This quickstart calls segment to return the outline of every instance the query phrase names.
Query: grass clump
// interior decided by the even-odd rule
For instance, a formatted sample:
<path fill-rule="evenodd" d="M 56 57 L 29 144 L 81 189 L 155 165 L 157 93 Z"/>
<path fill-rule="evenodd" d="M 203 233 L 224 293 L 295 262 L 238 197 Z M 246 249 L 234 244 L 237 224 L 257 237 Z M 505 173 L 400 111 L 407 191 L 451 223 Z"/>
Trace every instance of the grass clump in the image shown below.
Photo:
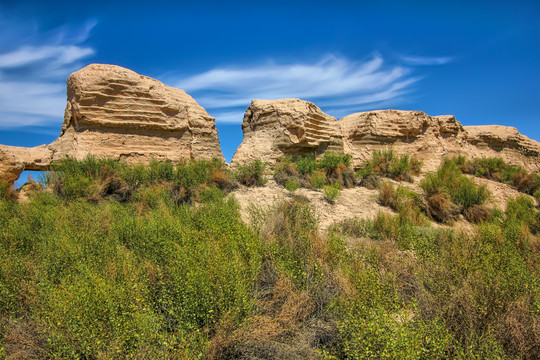
<path fill-rule="evenodd" d="M 245 164 L 238 165 L 235 174 L 237 181 L 241 184 L 247 186 L 262 186 L 266 183 L 267 179 L 265 178 L 264 173 L 266 168 L 266 164 L 261 161 L 257 159 Z"/>
<path fill-rule="evenodd" d="M 415 157 L 411 157 L 407 154 L 399 156 L 395 155 L 394 151 L 390 149 L 391 150 L 374 150 L 371 159 L 367 160 L 362 168 L 357 171 L 358 176 L 365 178 L 371 175 L 375 175 L 390 178 L 397 181 L 405 181 L 412 182 L 412 175 L 417 175 L 421 172 L 422 162 Z"/>
<path fill-rule="evenodd" d="M 400 214 L 406 221 L 416 226 L 426 225 L 425 206 L 422 197 L 413 191 L 401 185 L 396 188 L 393 184 L 388 181 L 380 183 L 378 197 L 378 201 L 381 205 L 389 207 Z"/>
<path fill-rule="evenodd" d="M 356 179 L 354 172 L 350 167 L 350 155 L 339 154 L 330 152 L 326 152 L 320 159 L 316 160 L 313 155 L 303 156 L 299 156 L 294 159 L 291 157 L 286 157 L 278 161 L 274 168 L 274 180 L 280 185 L 285 186 L 287 182 L 291 179 L 298 182 L 299 186 L 307 188 L 321 189 L 326 185 L 339 185 L 340 187 L 349 188 L 355 185 Z"/>
<path fill-rule="evenodd" d="M 455 221 L 460 213 L 467 214 L 472 221 L 478 218 L 481 210 L 478 206 L 483 206 L 489 194 L 486 187 L 477 185 L 474 181 L 463 175 L 460 169 L 454 161 L 450 160 L 445 160 L 437 172 L 433 174 L 427 174 L 425 178 L 420 184 L 425 193 L 426 198 L 428 215 L 439 221 L 449 223 Z"/>
<path fill-rule="evenodd" d="M 341 190 L 340 185 L 336 184 L 334 185 L 324 185 L 323 190 L 324 196 L 327 201 L 333 204 L 339 195 Z"/>
<path fill-rule="evenodd" d="M 299 185 L 298 181 L 294 179 L 288 179 L 285 185 L 285 187 L 289 193 L 292 193 L 298 189 Z"/>
<path fill-rule="evenodd" d="M 540 175 L 537 173 L 530 173 L 522 167 L 508 164 L 501 157 L 488 157 L 478 158 L 471 160 L 467 160 L 463 155 L 455 158 L 451 159 L 464 173 L 473 175 L 506 184 L 514 187 L 519 191 L 532 196 L 540 189 Z"/>

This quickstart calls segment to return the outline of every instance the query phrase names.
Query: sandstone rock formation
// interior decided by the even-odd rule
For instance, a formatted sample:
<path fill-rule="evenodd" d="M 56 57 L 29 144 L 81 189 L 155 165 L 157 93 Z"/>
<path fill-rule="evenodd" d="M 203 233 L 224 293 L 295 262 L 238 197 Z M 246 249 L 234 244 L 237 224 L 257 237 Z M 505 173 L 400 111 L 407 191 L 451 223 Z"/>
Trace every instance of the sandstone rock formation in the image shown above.
<path fill-rule="evenodd" d="M 439 116 L 429 116 L 419 111 L 382 110 L 352 114 L 339 120 L 343 137 L 345 152 L 351 154 L 353 159 L 353 165 L 358 166 L 371 156 L 372 150 L 393 149 L 398 155 L 405 154 L 415 156 L 424 161 L 424 171 L 435 171 L 445 156 L 465 155 L 470 158 L 483 157 L 501 157 L 510 163 L 523 166 L 530 170 L 537 171 L 540 167 L 540 144 L 520 134 L 516 129 L 502 126 L 463 126 L 452 116 L 447 115 Z"/>
<path fill-rule="evenodd" d="M 67 80 L 67 104 L 60 137 L 51 144 L 33 148 L 24 148 L 0 146 L 0 179 L 13 184 L 23 170 L 47 170 L 51 162 L 70 156 L 80 160 L 89 154 L 99 157 L 106 157 L 130 162 L 147 163 L 153 159 L 177 162 L 190 159 L 224 159 L 220 147 L 214 119 L 190 96 L 181 90 L 167 86 L 156 80 L 118 66 L 97 64 L 92 64 L 72 74 Z"/>
<path fill-rule="evenodd" d="M 131 162 L 146 163 L 152 159 L 176 162 L 189 159 L 223 158 L 220 148 L 214 119 L 184 91 L 164 85 L 158 81 L 117 66 L 92 64 L 74 73 L 68 78 L 67 103 L 60 137 L 51 144 L 27 148 L 0 145 L 0 179 L 13 184 L 23 170 L 48 170 L 52 162 L 70 156 L 81 159 L 89 154 Z M 540 171 L 540 144 L 520 134 L 515 128 L 500 126 L 463 126 L 452 116 L 431 116 L 419 111 L 382 110 L 358 113 L 347 116 L 339 121 L 323 112 L 312 103 L 296 99 L 253 100 L 245 113 L 242 126 L 244 138 L 233 158 L 232 163 L 242 163 L 255 159 L 272 163 L 282 156 L 310 154 L 320 155 L 326 151 L 352 154 L 353 166 L 360 166 L 377 149 L 392 149 L 398 154 L 408 154 L 424 161 L 424 171 L 434 171 L 445 156 L 489 157 L 498 156 L 513 164 L 521 165 L 532 171 Z"/>
<path fill-rule="evenodd" d="M 19 177 L 23 170 L 48 170 L 49 168 L 52 157 L 52 152 L 47 145 L 30 148 L 0 145 L 0 179 L 10 184 L 14 183 Z"/>
<path fill-rule="evenodd" d="M 494 125 L 488 125 L 484 126 L 465 126 L 468 136 L 468 142 L 475 147 L 473 156 L 477 157 L 486 156 L 484 157 L 497 156 L 503 157 L 508 162 L 514 164 L 521 165 L 528 169 L 536 171 L 540 170 L 540 143 L 529 138 L 519 133 L 517 129 L 513 127 Z"/>
<path fill-rule="evenodd" d="M 330 151 L 343 153 L 343 143 L 339 126 L 336 119 L 324 113 L 313 103 L 296 99 L 282 99 L 278 100 L 253 100 L 245 113 L 242 125 L 244 138 L 241 144 L 233 156 L 232 163 L 243 163 L 255 159 L 273 163 L 278 158 L 289 155 L 312 154 L 320 154 L 326 151 Z"/>
<path fill-rule="evenodd" d="M 345 152 L 352 155 L 353 166 L 359 166 L 372 155 L 373 150 L 393 149 L 397 155 L 406 154 L 415 156 L 424 162 L 424 169 L 431 171 L 435 170 L 445 156 L 452 156 L 460 154 L 462 149 L 467 145 L 467 135 L 462 125 L 452 116 L 431 116 L 419 111 L 380 110 L 353 114 L 342 118 L 339 122 L 342 131 L 345 148 Z"/>
<path fill-rule="evenodd" d="M 67 102 L 61 136 L 50 145 L 54 152 L 54 160 L 68 155 L 80 159 L 89 154 L 134 162 L 147 162 L 153 158 L 175 162 L 186 159 L 201 158 L 223 158 L 219 144 L 215 121 L 194 99 L 182 90 L 167 86 L 156 80 L 136 73 L 127 69 L 112 65 L 92 64 L 72 74 L 67 81 Z"/>

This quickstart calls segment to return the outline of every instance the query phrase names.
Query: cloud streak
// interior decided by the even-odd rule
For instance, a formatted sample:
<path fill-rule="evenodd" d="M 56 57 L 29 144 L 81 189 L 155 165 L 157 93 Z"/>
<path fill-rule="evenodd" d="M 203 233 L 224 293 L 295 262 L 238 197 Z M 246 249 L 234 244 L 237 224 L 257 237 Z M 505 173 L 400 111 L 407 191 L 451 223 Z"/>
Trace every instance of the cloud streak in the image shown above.
<path fill-rule="evenodd" d="M 450 62 L 454 60 L 454 58 L 449 56 L 445 57 L 433 57 L 411 56 L 401 56 L 401 59 L 406 63 L 412 65 L 422 66 L 423 65 L 443 65 Z"/>
<path fill-rule="evenodd" d="M 95 54 L 95 49 L 82 45 L 88 38 L 96 22 L 89 22 L 78 28 L 72 28 L 65 26 L 42 33 L 36 30 L 37 26 L 25 28 L 13 26 L 10 32 L 17 31 L 12 35 L 13 41 L 0 43 L 0 128 L 9 128 L 57 123 L 61 123 L 66 101 L 66 87 L 65 82 L 70 73 L 83 66 L 83 61 Z M 3 28 L 9 26 L 5 19 L 1 19 Z M 25 39 L 24 44 L 20 44 L 20 39 Z"/>
<path fill-rule="evenodd" d="M 301 63 L 279 64 L 272 62 L 263 65 L 240 68 L 220 67 L 173 82 L 175 86 L 187 91 L 220 122 L 241 122 L 244 111 L 252 99 L 275 99 L 292 97 L 312 101 L 333 115 L 339 117 L 347 115 L 351 111 L 360 111 L 386 104 L 396 105 L 404 101 L 407 95 L 415 90 L 415 85 L 422 77 L 415 72 L 410 60 L 399 63 L 389 63 L 379 54 L 375 54 L 363 61 L 354 61 L 341 56 L 328 55 L 313 63 Z M 435 65 L 436 61 L 430 58 L 431 62 Z M 439 59 L 439 64 L 446 63 Z M 421 64 L 418 59 L 416 65 Z"/>

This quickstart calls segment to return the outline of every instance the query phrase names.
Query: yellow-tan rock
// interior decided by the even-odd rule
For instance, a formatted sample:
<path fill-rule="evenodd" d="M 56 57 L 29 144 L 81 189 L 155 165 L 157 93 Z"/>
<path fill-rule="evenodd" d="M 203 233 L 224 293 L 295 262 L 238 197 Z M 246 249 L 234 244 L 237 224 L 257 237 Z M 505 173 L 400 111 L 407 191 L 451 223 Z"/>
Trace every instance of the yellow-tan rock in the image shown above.
<path fill-rule="evenodd" d="M 7 182 L 9 184 L 13 184 L 24 170 L 34 170 L 38 171 L 45 170 L 49 170 L 50 164 L 52 157 L 52 150 L 46 145 L 30 148 L 0 145 L 0 180 Z"/>
<path fill-rule="evenodd" d="M 232 164 L 243 163 L 257 159 L 273 164 L 278 158 L 290 155 L 292 156 L 310 154 L 318 155 L 328 151 L 343 153 L 343 143 L 339 126 L 335 118 L 324 113 L 313 103 L 297 99 L 281 99 L 279 100 L 253 100 L 247 110 L 243 119 L 242 127 L 244 136 L 242 143 L 236 151 L 232 160 Z"/>
<path fill-rule="evenodd" d="M 339 120 L 343 136 L 345 152 L 352 155 L 352 162 L 354 166 L 361 166 L 365 160 L 370 158 L 374 150 L 382 150 L 391 149 L 398 155 L 406 154 L 416 157 L 424 162 L 424 170 L 433 171 L 438 167 L 442 159 L 446 156 L 452 156 L 460 154 L 462 149 L 467 146 L 467 135 L 462 125 L 452 116 L 447 115 L 441 116 L 431 116 L 419 111 L 381 110 L 351 114 Z"/>
<path fill-rule="evenodd" d="M 79 159 L 91 154 L 97 157 L 105 157 L 132 162 L 147 162 L 152 159 L 176 162 L 188 159 L 208 159 L 215 158 L 224 159 L 220 147 L 214 119 L 190 96 L 182 90 L 167 86 L 156 80 L 118 66 L 97 64 L 92 64 L 72 74 L 67 81 L 67 102 L 61 136 L 50 145 L 54 152 L 54 161 L 67 155 Z"/>
<path fill-rule="evenodd" d="M 490 157 L 497 156 L 501 157 L 510 163 L 523 166 L 528 169 L 536 171 L 540 170 L 540 144 L 524 135 L 520 134 L 516 128 L 507 126 L 493 125 L 485 125 L 483 126 L 465 126 L 468 136 L 468 142 L 475 147 L 474 154 L 475 157 Z"/>
<path fill-rule="evenodd" d="M 516 128 L 501 126 L 462 126 L 452 115 L 431 116 L 419 111 L 380 110 L 353 114 L 339 120 L 343 137 L 345 152 L 352 155 L 353 166 L 360 166 L 369 158 L 374 150 L 392 149 L 397 155 L 407 154 L 416 157 L 424 162 L 423 171 L 435 171 L 445 157 L 463 155 L 469 158 L 490 157 L 500 157 L 509 163 L 523 166 L 530 171 L 538 171 L 540 167 L 540 144 L 519 133 Z"/>
<path fill-rule="evenodd" d="M 156 80 L 118 66 L 97 64 L 92 64 L 72 74 L 67 80 L 67 103 L 60 137 L 50 144 L 32 148 L 26 148 L 0 145 L 0 179 L 12 184 L 24 170 L 49 170 L 51 162 L 63 159 L 67 156 L 82 159 L 88 155 L 125 161 L 133 163 L 149 163 L 152 159 L 175 162 L 193 159 L 209 159 L 216 158 L 224 160 L 220 147 L 214 119 L 190 96 L 182 90 L 167 86 Z"/>

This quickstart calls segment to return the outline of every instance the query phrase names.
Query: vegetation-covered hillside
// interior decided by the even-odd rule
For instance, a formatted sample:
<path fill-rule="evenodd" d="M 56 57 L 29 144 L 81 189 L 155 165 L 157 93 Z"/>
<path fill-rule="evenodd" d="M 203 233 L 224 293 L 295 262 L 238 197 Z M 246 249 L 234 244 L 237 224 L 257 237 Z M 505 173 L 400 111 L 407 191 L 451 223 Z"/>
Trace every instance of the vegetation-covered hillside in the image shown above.
<path fill-rule="evenodd" d="M 284 159 L 273 168 L 273 177 L 292 194 L 270 208 L 252 208 L 250 224 L 242 222 L 237 204 L 230 191 L 240 186 L 262 186 L 265 181 L 265 166 L 258 161 L 232 170 L 217 161 L 195 161 L 178 167 L 156 162 L 146 167 L 90 158 L 80 162 L 68 159 L 56 165 L 45 181 L 46 192 L 36 185 L 26 188 L 27 200 L 16 201 L 17 193 L 5 186 L 0 188 L 0 358 L 15 359 L 493 359 L 540 359 L 540 213 L 531 197 L 524 195 L 510 200 L 505 211 L 485 206 L 489 193 L 463 172 L 497 179 L 530 194 L 536 193 L 535 176 L 505 166 L 449 158 L 438 171 L 421 181 L 422 194 L 380 178 L 412 181 L 422 165 L 412 159 L 379 152 L 356 173 L 349 168 L 348 158 L 331 154 L 318 161 L 312 158 Z M 379 202 L 395 211 L 392 215 L 382 213 L 373 219 L 349 219 L 320 232 L 312 205 L 294 192 L 299 186 L 321 188 L 330 203 L 342 187 L 367 186 L 379 188 Z M 461 219 L 470 220 L 473 229 L 465 232 L 445 226 Z"/>

